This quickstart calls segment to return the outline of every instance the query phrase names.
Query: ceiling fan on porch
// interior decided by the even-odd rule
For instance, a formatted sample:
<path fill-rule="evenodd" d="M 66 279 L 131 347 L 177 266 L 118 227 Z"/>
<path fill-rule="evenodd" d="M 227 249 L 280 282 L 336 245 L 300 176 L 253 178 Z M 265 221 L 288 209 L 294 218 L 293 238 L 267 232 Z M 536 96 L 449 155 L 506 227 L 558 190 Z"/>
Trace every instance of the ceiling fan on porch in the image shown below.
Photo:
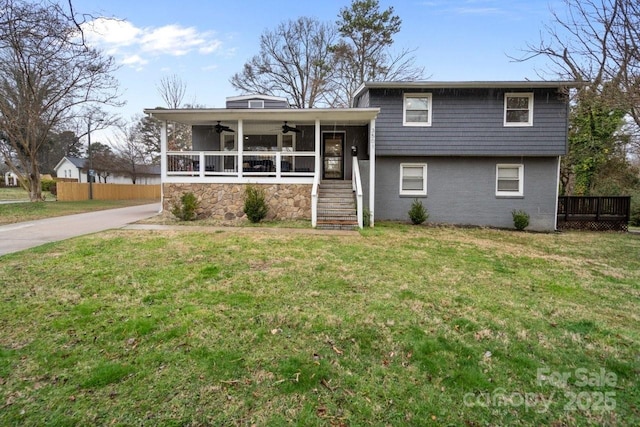
<path fill-rule="evenodd" d="M 215 131 L 219 134 L 223 132 L 223 131 L 228 132 L 234 132 L 234 130 L 229 127 L 225 125 L 222 125 L 220 121 L 217 121 L 217 123 L 214 127 Z"/>
<path fill-rule="evenodd" d="M 286 134 L 287 133 L 291 131 L 296 133 L 300 133 L 301 131 L 301 130 L 293 126 L 289 126 L 287 123 L 287 121 L 284 121 L 284 125 L 282 127 L 282 133 Z"/>

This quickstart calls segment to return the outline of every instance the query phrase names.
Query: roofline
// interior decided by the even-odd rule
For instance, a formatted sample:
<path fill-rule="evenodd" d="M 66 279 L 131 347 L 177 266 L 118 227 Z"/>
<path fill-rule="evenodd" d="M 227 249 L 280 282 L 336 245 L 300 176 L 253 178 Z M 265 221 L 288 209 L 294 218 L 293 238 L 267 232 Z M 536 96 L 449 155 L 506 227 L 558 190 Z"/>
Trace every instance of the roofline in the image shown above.
<path fill-rule="evenodd" d="M 65 157 L 64 155 L 62 159 L 61 157 L 61 159 L 56 165 L 53 169 L 57 171 L 57 168 L 63 163 L 65 159 L 67 159 L 66 155 Z"/>
<path fill-rule="evenodd" d="M 463 89 L 484 88 L 507 89 L 523 89 L 546 88 L 577 88 L 588 84 L 588 82 L 571 81 L 567 80 L 561 81 L 537 81 L 524 80 L 520 81 L 396 81 L 374 82 L 363 82 L 354 94 L 354 99 L 361 95 L 367 89 Z"/>
<path fill-rule="evenodd" d="M 288 100 L 283 97 L 272 96 L 259 94 L 251 94 L 249 95 L 242 95 L 238 96 L 226 97 L 226 101 L 240 101 L 245 100 L 256 99 L 276 101 L 284 101 L 288 104 Z"/>
<path fill-rule="evenodd" d="M 66 160 L 73 164 L 76 168 L 80 170 L 80 169 L 84 170 L 84 166 L 78 166 L 69 158 L 75 156 L 63 156 L 53 169 L 55 170 Z M 86 162 L 86 159 L 81 158 L 77 158 L 83 160 Z"/>
<path fill-rule="evenodd" d="M 364 121 L 375 119 L 380 112 L 380 108 L 327 108 L 293 109 L 282 108 L 274 109 L 246 109 L 204 108 L 168 109 L 144 109 L 144 113 L 160 120 L 178 121 L 182 118 L 191 123 L 212 123 L 216 121 L 235 120 L 259 120 L 288 121 L 314 120 L 349 121 Z"/>

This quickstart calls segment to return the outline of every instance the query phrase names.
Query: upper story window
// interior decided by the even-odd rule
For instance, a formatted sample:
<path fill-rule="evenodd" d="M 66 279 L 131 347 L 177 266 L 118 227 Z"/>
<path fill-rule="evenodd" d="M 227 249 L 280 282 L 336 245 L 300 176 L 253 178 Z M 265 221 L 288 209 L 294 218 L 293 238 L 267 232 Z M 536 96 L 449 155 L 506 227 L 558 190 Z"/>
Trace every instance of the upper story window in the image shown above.
<path fill-rule="evenodd" d="M 253 109 L 263 109 L 264 107 L 264 101 L 262 100 L 249 100 L 248 103 L 248 108 Z"/>
<path fill-rule="evenodd" d="M 496 196 L 523 196 L 523 182 L 524 178 L 523 176 L 524 166 L 521 164 L 497 164 L 496 169 Z"/>
<path fill-rule="evenodd" d="M 533 93 L 505 93 L 504 110 L 504 126 L 533 126 L 533 104 L 534 98 Z"/>
<path fill-rule="evenodd" d="M 404 94 L 403 115 L 403 125 L 408 126 L 431 126 L 432 106 L 432 94 L 428 93 L 411 93 L 409 94 Z"/>

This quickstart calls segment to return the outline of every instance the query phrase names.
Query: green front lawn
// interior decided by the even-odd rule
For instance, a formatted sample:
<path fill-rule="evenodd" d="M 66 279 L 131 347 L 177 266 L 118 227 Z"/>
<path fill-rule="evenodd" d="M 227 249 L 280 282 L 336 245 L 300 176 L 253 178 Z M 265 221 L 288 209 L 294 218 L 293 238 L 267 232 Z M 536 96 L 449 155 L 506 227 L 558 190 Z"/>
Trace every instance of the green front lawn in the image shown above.
<path fill-rule="evenodd" d="M 558 425 L 640 425 L 640 237 L 628 234 L 590 233 L 537 234 L 490 230 L 380 224 L 377 228 L 346 236 L 267 232 L 257 228 L 212 232 L 115 230 L 0 257 L 0 425 Z"/>

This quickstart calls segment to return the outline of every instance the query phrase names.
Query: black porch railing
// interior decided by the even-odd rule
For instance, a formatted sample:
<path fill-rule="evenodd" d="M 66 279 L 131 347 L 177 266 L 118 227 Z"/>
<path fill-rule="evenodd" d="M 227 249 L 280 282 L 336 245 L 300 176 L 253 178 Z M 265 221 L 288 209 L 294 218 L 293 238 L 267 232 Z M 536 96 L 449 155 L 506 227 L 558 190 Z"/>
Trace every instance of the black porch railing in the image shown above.
<path fill-rule="evenodd" d="M 630 211 L 631 205 L 630 196 L 560 196 L 558 199 L 558 229 L 585 229 L 603 231 L 607 230 L 624 231 L 628 231 L 628 224 L 630 217 Z"/>

